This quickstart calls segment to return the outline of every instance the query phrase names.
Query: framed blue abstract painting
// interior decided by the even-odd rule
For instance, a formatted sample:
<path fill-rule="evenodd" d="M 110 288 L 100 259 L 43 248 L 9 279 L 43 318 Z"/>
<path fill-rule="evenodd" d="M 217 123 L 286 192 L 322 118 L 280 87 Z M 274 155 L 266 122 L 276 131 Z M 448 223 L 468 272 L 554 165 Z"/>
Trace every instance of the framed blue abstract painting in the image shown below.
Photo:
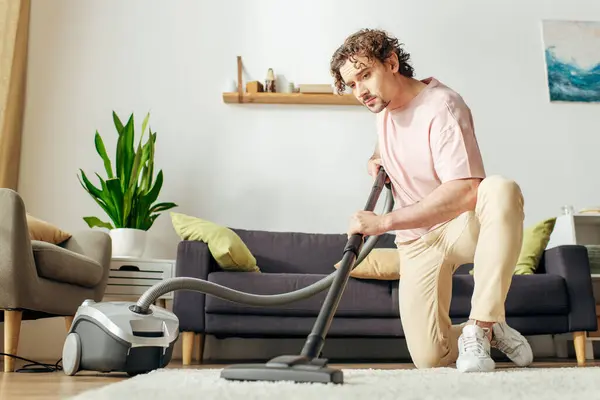
<path fill-rule="evenodd" d="M 543 42 L 545 54 L 545 62 L 550 101 L 579 102 L 600 102 L 600 22 L 584 21 L 543 20 L 542 25 Z"/>

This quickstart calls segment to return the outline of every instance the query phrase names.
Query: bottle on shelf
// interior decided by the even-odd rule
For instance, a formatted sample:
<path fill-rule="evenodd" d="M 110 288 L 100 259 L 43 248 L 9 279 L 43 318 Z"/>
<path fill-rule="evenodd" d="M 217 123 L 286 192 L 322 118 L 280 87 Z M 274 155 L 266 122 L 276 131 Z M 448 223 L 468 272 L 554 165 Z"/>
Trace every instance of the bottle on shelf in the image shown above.
<path fill-rule="evenodd" d="M 276 92 L 275 78 L 273 69 L 269 67 L 267 74 L 267 76 L 265 82 L 265 92 L 269 92 L 274 93 Z"/>

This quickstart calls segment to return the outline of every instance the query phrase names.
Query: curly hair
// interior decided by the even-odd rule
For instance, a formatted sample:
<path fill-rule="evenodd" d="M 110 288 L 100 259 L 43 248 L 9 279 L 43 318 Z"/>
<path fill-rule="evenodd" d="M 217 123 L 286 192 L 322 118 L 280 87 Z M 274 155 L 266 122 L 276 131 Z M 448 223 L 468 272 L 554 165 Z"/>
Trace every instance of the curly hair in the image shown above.
<path fill-rule="evenodd" d="M 404 76 L 412 78 L 414 75 L 414 70 L 410 63 L 410 54 L 406 52 L 401 48 L 402 44 L 396 38 L 381 30 L 373 29 L 362 29 L 349 36 L 339 48 L 334 53 L 331 60 L 330 67 L 336 89 L 340 94 L 344 92 L 346 85 L 340 73 L 340 68 L 347 60 L 352 59 L 356 64 L 356 56 L 363 56 L 370 60 L 375 59 L 383 63 L 392 53 L 396 53 L 399 61 L 399 73 Z"/>

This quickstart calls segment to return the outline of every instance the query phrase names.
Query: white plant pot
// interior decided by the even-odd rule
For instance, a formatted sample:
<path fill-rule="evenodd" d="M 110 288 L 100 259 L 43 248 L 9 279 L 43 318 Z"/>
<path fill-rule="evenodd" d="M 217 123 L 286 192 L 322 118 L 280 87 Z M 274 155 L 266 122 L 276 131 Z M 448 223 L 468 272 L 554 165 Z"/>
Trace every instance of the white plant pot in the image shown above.
<path fill-rule="evenodd" d="M 119 228 L 110 230 L 110 236 L 112 240 L 112 257 L 124 257 L 139 258 L 144 254 L 146 243 L 146 231 L 137 229 L 127 228 Z"/>

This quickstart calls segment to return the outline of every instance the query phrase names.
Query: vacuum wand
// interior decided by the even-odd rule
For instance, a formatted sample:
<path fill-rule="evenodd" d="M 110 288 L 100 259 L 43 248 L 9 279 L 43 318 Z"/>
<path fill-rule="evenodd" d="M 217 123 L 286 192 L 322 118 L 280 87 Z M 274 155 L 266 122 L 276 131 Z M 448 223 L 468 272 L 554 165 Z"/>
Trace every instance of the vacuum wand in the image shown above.
<path fill-rule="evenodd" d="M 363 234 L 353 234 L 349 239 L 343 251 L 343 257 L 341 263 L 331 287 L 323 304 L 312 331 L 308 337 L 303 349 L 301 355 L 311 359 L 319 356 L 324 345 L 326 335 L 329 329 L 335 313 L 343 294 L 352 269 L 359 263 L 355 262 L 361 249 L 364 239 Z M 387 177 L 383 168 L 381 168 L 373 185 L 372 190 L 364 209 L 366 211 L 372 211 L 374 210 L 384 186 Z"/>

